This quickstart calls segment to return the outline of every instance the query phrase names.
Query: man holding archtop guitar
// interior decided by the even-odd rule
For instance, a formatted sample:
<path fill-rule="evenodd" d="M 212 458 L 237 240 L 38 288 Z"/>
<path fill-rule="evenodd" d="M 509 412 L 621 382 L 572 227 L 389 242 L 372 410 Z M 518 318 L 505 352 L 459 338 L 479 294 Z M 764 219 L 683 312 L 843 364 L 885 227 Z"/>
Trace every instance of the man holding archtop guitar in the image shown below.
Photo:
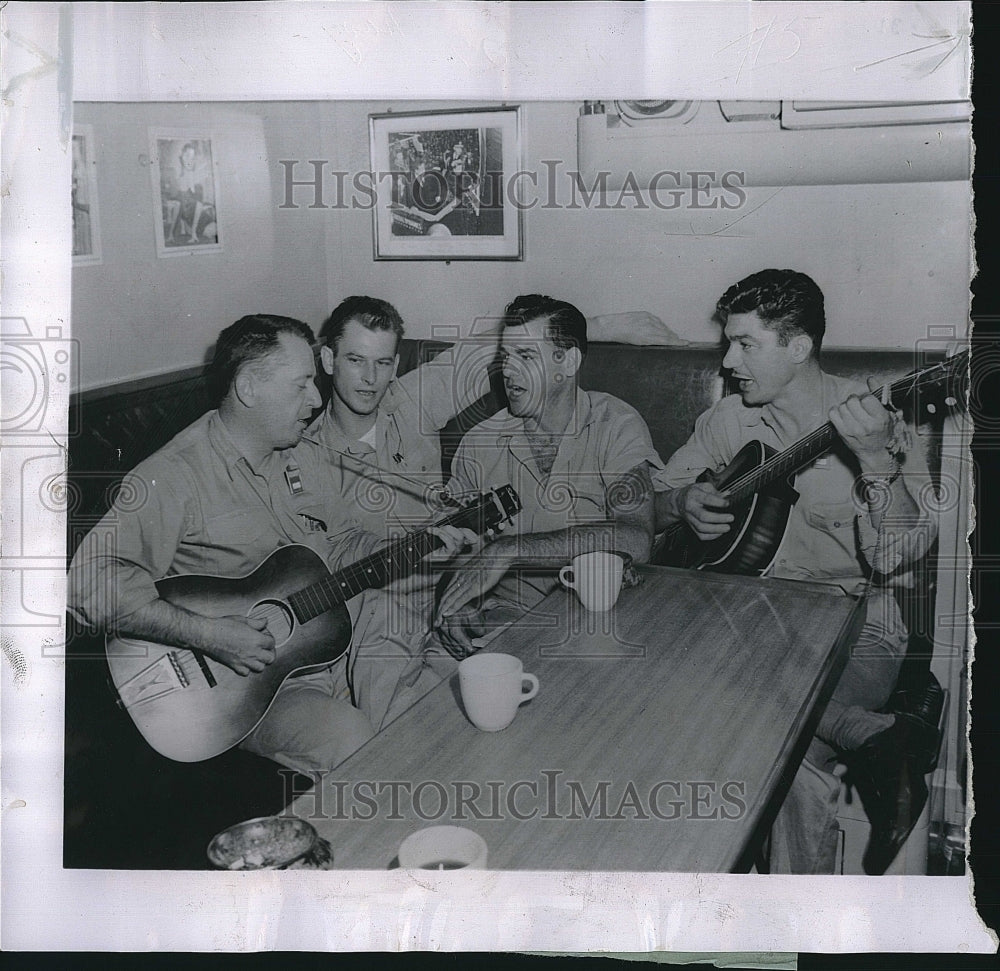
<path fill-rule="evenodd" d="M 221 402 L 134 469 L 121 495 L 100 526 L 84 539 L 70 566 L 67 604 L 78 620 L 114 635 L 120 650 L 108 649 L 109 663 L 123 705 L 153 747 L 185 762 L 206 758 L 241 740 L 245 748 L 307 773 L 328 769 L 346 758 L 374 733 L 368 714 L 352 704 L 340 658 L 350 645 L 351 624 L 339 586 L 354 594 L 391 582 L 436 545 L 445 547 L 435 556 L 446 559 L 478 540 L 475 530 L 448 525 L 428 528 L 423 537 L 383 558 L 375 554 L 383 540 L 354 526 L 344 526 L 336 498 L 330 495 L 328 466 L 295 449 L 321 400 L 314 383 L 313 333 L 305 323 L 289 318 L 264 314 L 245 316 L 220 334 L 211 367 Z M 252 687 L 241 695 L 237 689 L 262 682 L 270 669 L 284 665 L 283 672 L 258 710 Z M 303 650 L 305 673 L 284 656 L 300 632 L 321 634 Z M 228 742 L 205 738 L 227 716 L 239 723 Z M 341 611 L 331 628 L 322 626 L 330 605 Z M 251 576 L 274 581 L 274 591 L 260 591 Z M 217 699 L 236 698 L 220 705 L 220 719 L 209 717 Z M 337 635 L 324 655 L 323 633 Z M 180 715 L 171 720 L 169 706 L 176 701 Z"/>
<path fill-rule="evenodd" d="M 868 873 L 884 873 L 915 824 L 928 795 L 923 775 L 930 768 L 939 742 L 936 725 L 912 714 L 881 712 L 895 686 L 908 637 L 891 589 L 927 551 L 936 536 L 936 520 L 917 500 L 932 495 L 926 462 L 914 436 L 887 399 L 855 382 L 823 372 L 819 357 L 825 326 L 823 293 L 811 278 L 795 271 L 770 269 L 753 274 L 726 290 L 715 310 L 729 346 L 722 365 L 738 383 L 740 393 L 727 396 L 698 418 L 693 435 L 655 476 L 657 529 L 666 531 L 666 545 L 654 562 L 836 584 L 851 593 L 867 595 L 867 619 L 770 834 L 770 872 L 832 873 L 836 857 L 838 781 L 830 772 L 839 758 L 848 762 L 873 829 L 863 863 Z"/>

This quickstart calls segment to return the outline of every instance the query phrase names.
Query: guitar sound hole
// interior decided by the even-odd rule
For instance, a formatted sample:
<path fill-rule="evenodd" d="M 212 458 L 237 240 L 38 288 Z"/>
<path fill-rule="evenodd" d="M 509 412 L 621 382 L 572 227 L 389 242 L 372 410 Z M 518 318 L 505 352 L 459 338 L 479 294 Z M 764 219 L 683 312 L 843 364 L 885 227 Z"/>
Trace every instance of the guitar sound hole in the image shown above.
<path fill-rule="evenodd" d="M 294 620 L 290 610 L 283 602 L 275 600 L 265 600 L 253 605 L 247 616 L 265 619 L 269 631 L 274 638 L 276 645 L 282 645 L 291 635 L 294 628 Z"/>

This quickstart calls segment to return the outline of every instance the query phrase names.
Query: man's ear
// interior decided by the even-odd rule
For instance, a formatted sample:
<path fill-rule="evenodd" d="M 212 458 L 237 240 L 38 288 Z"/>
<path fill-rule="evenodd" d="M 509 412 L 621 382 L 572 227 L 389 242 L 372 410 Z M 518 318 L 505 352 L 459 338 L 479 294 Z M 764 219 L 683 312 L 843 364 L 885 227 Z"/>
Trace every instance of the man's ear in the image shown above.
<path fill-rule="evenodd" d="M 795 363 L 802 363 L 810 357 L 813 347 L 813 341 L 808 335 L 801 333 L 793 336 L 789 342 L 789 346 Z"/>
<path fill-rule="evenodd" d="M 397 375 L 400 358 L 399 354 L 397 353 L 394 358 L 392 372 L 392 377 L 391 381 L 395 379 Z"/>
<path fill-rule="evenodd" d="M 567 377 L 571 377 L 576 375 L 582 365 L 583 356 L 579 348 L 574 346 L 566 349 L 564 353 L 563 369 Z"/>
<path fill-rule="evenodd" d="M 252 407 L 255 400 L 257 376 L 252 367 L 243 367 L 237 373 L 233 381 L 233 391 L 237 400 L 246 407 Z"/>
<path fill-rule="evenodd" d="M 324 345 L 320 349 L 321 364 L 326 374 L 331 375 L 333 370 L 334 352 L 331 347 Z"/>

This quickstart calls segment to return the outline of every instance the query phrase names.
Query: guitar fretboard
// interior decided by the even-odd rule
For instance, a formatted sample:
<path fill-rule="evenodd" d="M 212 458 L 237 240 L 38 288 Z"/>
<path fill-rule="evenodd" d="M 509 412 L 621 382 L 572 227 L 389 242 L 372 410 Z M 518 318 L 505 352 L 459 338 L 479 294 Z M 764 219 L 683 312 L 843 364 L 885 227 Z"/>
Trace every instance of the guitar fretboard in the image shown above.
<path fill-rule="evenodd" d="M 832 423 L 827 422 L 785 450 L 771 457 L 759 466 L 728 485 L 724 492 L 733 502 L 747 501 L 756 493 L 774 481 L 790 476 L 830 449 L 838 435 Z M 969 357 L 968 352 L 964 352 L 916 374 L 909 375 L 886 388 L 881 387 L 869 393 L 880 398 L 886 393 L 890 402 L 921 387 L 938 385 L 949 379 L 960 375 L 968 367 Z"/>
<path fill-rule="evenodd" d="M 391 542 L 383 549 L 377 551 L 330 576 L 286 598 L 299 623 L 303 623 L 347 601 L 368 589 L 382 587 L 411 573 L 424 556 L 443 545 L 443 541 L 433 534 L 426 530 L 407 534 Z M 474 529 L 479 534 L 498 524 L 505 514 L 490 495 L 435 525 Z"/>

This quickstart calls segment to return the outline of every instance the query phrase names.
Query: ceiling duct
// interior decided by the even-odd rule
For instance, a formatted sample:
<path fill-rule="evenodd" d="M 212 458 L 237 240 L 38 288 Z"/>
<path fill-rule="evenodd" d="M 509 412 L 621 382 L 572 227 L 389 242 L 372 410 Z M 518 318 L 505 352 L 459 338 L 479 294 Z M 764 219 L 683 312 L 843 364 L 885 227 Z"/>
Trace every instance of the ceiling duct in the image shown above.
<path fill-rule="evenodd" d="M 691 101 L 665 100 L 633 101 L 587 102 L 578 119 L 578 169 L 588 187 L 598 181 L 609 190 L 621 190 L 629 183 L 646 189 L 666 172 L 677 173 L 683 183 L 690 184 L 694 172 L 701 184 L 717 184 L 726 173 L 741 172 L 745 186 L 851 184 L 965 180 L 971 176 L 970 105 L 966 102 L 916 103 L 875 103 L 767 101 Z"/>

